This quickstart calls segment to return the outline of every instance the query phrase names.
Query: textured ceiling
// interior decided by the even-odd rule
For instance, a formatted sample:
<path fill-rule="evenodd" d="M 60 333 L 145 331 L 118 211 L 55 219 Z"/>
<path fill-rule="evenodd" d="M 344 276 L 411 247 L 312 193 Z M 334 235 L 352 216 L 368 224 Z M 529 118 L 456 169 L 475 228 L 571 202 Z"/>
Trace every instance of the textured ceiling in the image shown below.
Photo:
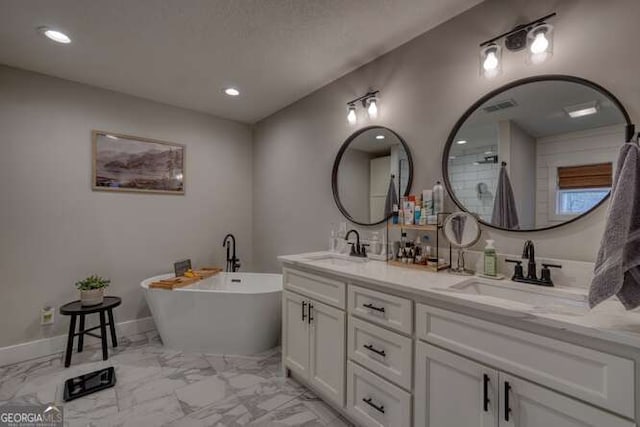
<path fill-rule="evenodd" d="M 478 0 L 137 0 L 0 0 L 0 63 L 26 69 L 249 123 L 257 121 L 482 1 Z M 40 26 L 59 28 L 74 40 L 68 45 L 58 45 L 42 37 L 35 29 Z M 229 99 L 221 90 L 229 85 L 241 89 L 241 96 Z"/>

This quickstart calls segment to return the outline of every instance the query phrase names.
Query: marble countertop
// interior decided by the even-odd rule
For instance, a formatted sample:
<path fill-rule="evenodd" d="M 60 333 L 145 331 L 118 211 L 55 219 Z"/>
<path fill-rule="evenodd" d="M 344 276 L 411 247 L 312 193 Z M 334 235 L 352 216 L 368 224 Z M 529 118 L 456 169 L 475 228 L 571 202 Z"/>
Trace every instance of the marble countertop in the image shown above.
<path fill-rule="evenodd" d="M 548 304 L 537 306 L 490 296 L 465 293 L 451 286 L 458 287 L 472 281 L 495 285 L 517 290 L 525 290 L 539 295 L 563 297 L 576 300 L 586 300 L 587 289 L 575 287 L 563 287 L 545 288 L 514 282 L 508 280 L 496 281 L 479 277 L 459 276 L 444 272 L 436 273 L 394 266 L 381 261 L 349 262 L 330 264 L 321 260 L 329 256 L 344 257 L 330 252 L 316 252 L 278 257 L 285 266 L 298 266 L 380 286 L 392 290 L 406 292 L 453 304 L 549 327 L 640 349 L 640 310 L 626 311 L 617 299 L 611 299 L 590 310 L 583 304 Z"/>

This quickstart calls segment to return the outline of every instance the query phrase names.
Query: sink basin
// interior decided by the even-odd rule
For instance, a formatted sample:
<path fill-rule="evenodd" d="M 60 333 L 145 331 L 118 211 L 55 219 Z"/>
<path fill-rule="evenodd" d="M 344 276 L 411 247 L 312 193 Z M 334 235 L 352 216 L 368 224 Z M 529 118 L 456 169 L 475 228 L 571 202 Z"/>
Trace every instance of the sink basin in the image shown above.
<path fill-rule="evenodd" d="M 353 265 L 362 264 L 368 262 L 368 258 L 364 258 L 352 257 L 347 255 L 337 254 L 321 254 L 323 255 L 313 256 L 307 257 L 307 260 L 315 264 L 337 266 L 349 266 Z"/>
<path fill-rule="evenodd" d="M 470 295 L 486 296 L 506 300 L 538 307 L 547 307 L 558 306 L 588 309 L 588 303 L 586 294 L 553 288 L 539 288 L 534 285 L 508 283 L 489 283 L 477 281 L 472 281 L 453 285 L 449 289 L 458 292 Z"/>

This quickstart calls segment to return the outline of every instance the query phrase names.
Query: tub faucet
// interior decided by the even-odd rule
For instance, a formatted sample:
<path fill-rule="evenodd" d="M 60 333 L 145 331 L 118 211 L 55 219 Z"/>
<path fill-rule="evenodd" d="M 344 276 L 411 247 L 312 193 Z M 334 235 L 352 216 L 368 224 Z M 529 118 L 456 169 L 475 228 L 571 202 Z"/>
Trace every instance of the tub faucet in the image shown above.
<path fill-rule="evenodd" d="M 241 265 L 239 259 L 236 255 L 236 242 L 234 234 L 229 233 L 224 238 L 222 246 L 226 248 L 226 272 L 237 272 Z M 232 250 L 230 252 L 230 242 L 232 246 Z"/>

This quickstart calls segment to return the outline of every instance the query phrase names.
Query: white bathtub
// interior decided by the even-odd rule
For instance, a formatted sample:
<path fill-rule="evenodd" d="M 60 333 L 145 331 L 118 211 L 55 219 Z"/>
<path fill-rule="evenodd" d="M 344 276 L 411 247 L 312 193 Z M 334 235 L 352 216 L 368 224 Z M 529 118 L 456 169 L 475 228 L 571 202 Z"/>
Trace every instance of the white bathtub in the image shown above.
<path fill-rule="evenodd" d="M 234 273 L 222 273 L 186 287 L 173 290 L 149 289 L 148 284 L 157 280 L 175 277 L 169 274 L 152 277 L 141 282 L 147 302 L 156 326 L 164 345 L 173 349 L 206 353 L 248 355 L 261 352 L 278 345 L 280 335 L 282 278 L 280 274 Z"/>

